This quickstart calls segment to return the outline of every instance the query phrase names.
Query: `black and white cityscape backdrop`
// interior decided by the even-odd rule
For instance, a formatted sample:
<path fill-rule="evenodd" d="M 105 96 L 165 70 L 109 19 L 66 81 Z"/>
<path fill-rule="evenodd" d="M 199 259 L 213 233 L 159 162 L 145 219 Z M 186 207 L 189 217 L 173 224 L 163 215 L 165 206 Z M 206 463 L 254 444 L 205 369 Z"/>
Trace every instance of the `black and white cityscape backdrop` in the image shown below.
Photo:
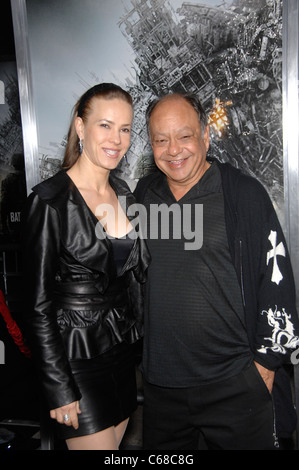
<path fill-rule="evenodd" d="M 103 81 L 115 82 L 129 91 L 134 99 L 135 114 L 131 147 L 128 153 L 128 164 L 122 163 L 117 171 L 129 182 L 138 179 L 153 170 L 153 160 L 145 125 L 145 110 L 150 100 L 166 92 L 189 91 L 197 94 L 208 112 L 211 129 L 211 142 L 209 154 L 232 164 L 257 177 L 267 189 L 278 211 L 283 206 L 284 192 L 282 126 L 282 0 L 206 0 L 186 2 L 179 0 L 60 0 L 43 1 L 27 0 L 28 29 L 34 102 L 38 132 L 39 178 L 44 179 L 58 171 L 64 149 L 66 136 L 74 103 L 87 88 Z"/>
<path fill-rule="evenodd" d="M 20 241 L 21 212 L 26 196 L 26 181 L 24 163 L 24 157 L 19 95 L 17 69 L 15 61 L 0 61 L 0 83 L 3 93 L 0 93 L 0 244 L 14 243 Z"/>

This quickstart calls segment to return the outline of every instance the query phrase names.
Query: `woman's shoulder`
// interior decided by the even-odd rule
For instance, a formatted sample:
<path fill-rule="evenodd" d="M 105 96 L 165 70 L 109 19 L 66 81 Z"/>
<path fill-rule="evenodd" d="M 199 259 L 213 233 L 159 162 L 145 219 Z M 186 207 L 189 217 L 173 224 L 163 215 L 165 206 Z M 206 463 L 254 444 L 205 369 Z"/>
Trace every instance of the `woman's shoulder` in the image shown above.
<path fill-rule="evenodd" d="M 67 194 L 70 188 L 71 182 L 70 178 L 68 176 L 65 171 L 62 170 L 57 173 L 51 177 L 43 181 L 32 188 L 33 193 L 38 195 L 41 200 L 47 201 L 51 201 L 61 197 L 65 194 Z"/>

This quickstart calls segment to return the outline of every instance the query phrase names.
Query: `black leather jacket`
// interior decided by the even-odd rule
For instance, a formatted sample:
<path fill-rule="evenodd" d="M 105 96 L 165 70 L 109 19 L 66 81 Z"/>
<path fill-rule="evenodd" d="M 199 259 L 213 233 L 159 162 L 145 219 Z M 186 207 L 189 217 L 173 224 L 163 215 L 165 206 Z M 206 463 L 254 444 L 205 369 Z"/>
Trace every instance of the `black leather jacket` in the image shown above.
<path fill-rule="evenodd" d="M 24 251 L 28 301 L 25 318 L 25 332 L 37 364 L 42 386 L 49 408 L 53 409 L 79 399 L 80 394 L 70 368 L 70 360 L 95 357 L 122 341 L 132 343 L 141 338 L 143 331 L 143 306 L 142 285 L 146 279 L 146 272 L 150 259 L 145 243 L 142 239 L 136 238 L 121 275 L 117 277 L 113 257 L 111 242 L 108 238 L 99 236 L 104 232 L 97 219 L 87 206 L 79 191 L 65 172 L 61 170 L 57 175 L 37 185 L 28 198 L 25 214 L 24 241 Z M 125 210 L 136 201 L 125 182 L 110 174 L 110 183 L 120 199 L 126 205 Z"/>

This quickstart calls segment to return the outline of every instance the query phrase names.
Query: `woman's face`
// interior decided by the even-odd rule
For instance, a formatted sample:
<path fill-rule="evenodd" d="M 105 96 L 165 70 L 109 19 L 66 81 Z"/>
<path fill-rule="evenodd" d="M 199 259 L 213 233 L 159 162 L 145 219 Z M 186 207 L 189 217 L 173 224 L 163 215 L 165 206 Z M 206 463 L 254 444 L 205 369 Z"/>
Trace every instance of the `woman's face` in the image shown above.
<path fill-rule="evenodd" d="M 118 98 L 112 99 L 94 98 L 91 103 L 91 110 L 85 122 L 79 117 L 76 118 L 76 128 L 78 137 L 82 139 L 83 147 L 81 158 L 87 158 L 90 163 L 96 166 L 110 170 L 116 167 L 128 149 L 130 144 L 131 127 L 133 116 L 133 110 L 131 105 L 124 100 Z"/>

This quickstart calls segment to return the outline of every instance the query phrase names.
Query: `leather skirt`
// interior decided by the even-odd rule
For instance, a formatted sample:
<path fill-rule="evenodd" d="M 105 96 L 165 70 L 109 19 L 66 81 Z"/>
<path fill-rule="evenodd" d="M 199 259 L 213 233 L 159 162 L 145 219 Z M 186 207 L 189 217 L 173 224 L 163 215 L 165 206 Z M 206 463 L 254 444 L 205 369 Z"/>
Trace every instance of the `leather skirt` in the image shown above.
<path fill-rule="evenodd" d="M 127 418 L 134 412 L 137 407 L 137 399 L 135 349 L 134 346 L 126 343 L 121 343 L 96 358 L 70 361 L 71 366 L 74 377 L 82 395 L 80 402 L 81 414 L 78 415 L 79 421 L 79 427 L 76 431 L 73 427 L 57 423 L 57 433 L 59 438 L 66 439 L 92 434 L 118 424 Z"/>

